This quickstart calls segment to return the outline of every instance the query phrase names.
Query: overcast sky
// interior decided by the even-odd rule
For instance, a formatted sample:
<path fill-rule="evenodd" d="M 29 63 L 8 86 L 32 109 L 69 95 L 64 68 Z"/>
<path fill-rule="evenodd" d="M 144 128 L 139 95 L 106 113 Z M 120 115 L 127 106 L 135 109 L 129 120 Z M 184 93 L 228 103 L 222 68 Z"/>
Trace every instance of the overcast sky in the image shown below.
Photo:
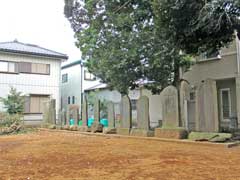
<path fill-rule="evenodd" d="M 73 32 L 68 21 L 64 16 L 63 12 L 64 6 L 64 0 L 0 0 L 0 42 L 11 41 L 15 39 L 21 42 L 26 43 L 34 44 L 53 50 L 63 53 L 67 54 L 69 57 L 69 61 L 73 61 L 78 60 L 82 57 L 79 49 L 75 47 L 74 43 L 75 41 Z"/>

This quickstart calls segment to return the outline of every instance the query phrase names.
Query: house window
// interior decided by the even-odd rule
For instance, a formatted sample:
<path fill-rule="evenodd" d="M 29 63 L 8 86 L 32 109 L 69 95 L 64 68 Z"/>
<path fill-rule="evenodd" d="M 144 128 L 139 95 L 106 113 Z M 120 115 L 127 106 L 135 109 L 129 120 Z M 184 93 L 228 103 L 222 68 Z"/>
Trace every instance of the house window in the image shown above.
<path fill-rule="evenodd" d="M 32 72 L 31 70 L 32 73 L 41 74 L 50 74 L 50 65 L 48 64 L 41 64 L 37 63 L 33 63 L 31 64 Z"/>
<path fill-rule="evenodd" d="M 131 101 L 131 106 L 132 110 L 137 110 L 137 100 L 133 99 Z"/>
<path fill-rule="evenodd" d="M 64 83 L 68 82 L 68 74 L 63 74 L 62 77 L 62 83 Z"/>
<path fill-rule="evenodd" d="M 46 64 L 34 63 L 24 62 L 20 62 L 19 65 L 19 72 L 24 73 L 40 74 L 49 75 L 50 73 L 50 64 Z"/>
<path fill-rule="evenodd" d="M 75 96 L 72 96 L 72 104 L 75 104 Z"/>
<path fill-rule="evenodd" d="M 221 52 L 217 50 L 215 51 L 205 52 L 200 54 L 200 60 L 216 59 L 221 59 Z"/>
<path fill-rule="evenodd" d="M 85 70 L 84 73 L 84 80 L 92 80 L 90 81 L 96 80 L 96 78 L 93 74 L 88 72 L 88 71 Z"/>
<path fill-rule="evenodd" d="M 16 67 L 16 63 L 14 62 L 0 61 L 0 72 L 4 72 L 15 73 L 17 69 Z"/>
<path fill-rule="evenodd" d="M 25 113 L 43 113 L 44 111 L 44 102 L 50 101 L 49 100 L 49 96 L 45 95 L 30 95 L 29 97 L 25 97 Z"/>
<path fill-rule="evenodd" d="M 71 97 L 68 97 L 68 104 L 71 104 Z"/>
<path fill-rule="evenodd" d="M 224 89 L 220 89 L 220 94 L 221 110 L 221 119 L 224 120 L 229 120 L 231 116 L 231 98 L 230 89 L 228 88 Z"/>
<path fill-rule="evenodd" d="M 190 101 L 194 101 L 196 98 L 196 93 L 194 92 L 190 92 Z"/>

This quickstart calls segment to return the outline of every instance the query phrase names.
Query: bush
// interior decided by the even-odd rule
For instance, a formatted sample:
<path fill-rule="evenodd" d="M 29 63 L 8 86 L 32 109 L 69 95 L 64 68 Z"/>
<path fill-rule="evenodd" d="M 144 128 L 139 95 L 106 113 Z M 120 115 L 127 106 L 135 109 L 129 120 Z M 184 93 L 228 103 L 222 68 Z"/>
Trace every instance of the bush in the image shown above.
<path fill-rule="evenodd" d="M 23 122 L 23 115 L 19 114 L 12 114 L 4 113 L 0 113 L 0 127 L 9 127 L 13 124 L 15 124 L 13 123 L 22 124 Z"/>
<path fill-rule="evenodd" d="M 4 108 L 6 108 L 8 113 L 11 114 L 16 114 L 23 113 L 24 109 L 24 97 L 21 92 L 17 92 L 17 90 L 15 88 L 11 87 L 10 91 L 7 97 L 5 98 L 0 98 L 0 101 L 4 104 Z"/>

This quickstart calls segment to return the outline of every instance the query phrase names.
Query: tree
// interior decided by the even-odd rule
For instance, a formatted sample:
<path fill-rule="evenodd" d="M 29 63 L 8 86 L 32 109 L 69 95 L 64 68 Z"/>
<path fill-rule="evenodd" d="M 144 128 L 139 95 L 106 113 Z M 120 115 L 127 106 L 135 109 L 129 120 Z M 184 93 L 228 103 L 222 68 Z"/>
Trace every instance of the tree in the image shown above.
<path fill-rule="evenodd" d="M 165 87 L 171 84 L 178 86 L 179 82 L 179 67 L 189 65 L 192 56 L 196 56 L 205 51 L 215 51 L 229 44 L 234 39 L 234 31 L 239 32 L 240 26 L 239 19 L 240 15 L 239 0 L 201 0 L 197 1 L 187 0 L 84 0 L 65 0 L 65 13 L 71 24 L 75 32 L 78 40 L 76 44 L 81 50 L 84 58 L 90 71 L 100 78 L 111 87 L 116 89 L 123 93 L 127 93 L 129 88 L 134 89 L 143 81 L 147 81 L 146 87 L 150 89 L 155 93 L 160 91 Z"/>
<path fill-rule="evenodd" d="M 4 108 L 6 108 L 8 113 L 11 114 L 19 114 L 23 113 L 24 109 L 24 96 L 20 95 L 22 94 L 21 92 L 17 92 L 17 90 L 15 88 L 11 87 L 10 91 L 7 97 L 6 98 L 2 98 L 0 99 L 3 104 L 4 104 Z"/>
<path fill-rule="evenodd" d="M 162 26 L 159 28 L 168 30 L 169 36 L 181 50 L 188 54 L 197 55 L 202 52 L 207 51 L 214 51 L 218 50 L 232 42 L 234 38 L 234 31 L 240 32 L 240 0 L 201 0 L 197 1 L 187 0 L 154 0 L 154 12 L 157 17 L 156 20 L 157 24 Z"/>
<path fill-rule="evenodd" d="M 152 1 L 146 0 L 123 0 L 119 1 L 115 0 L 97 0 L 99 1 L 87 0 L 83 1 L 79 0 L 70 0 L 65 2 L 65 13 L 72 25 L 78 40 L 77 45 L 82 51 L 83 57 L 87 62 L 88 69 L 98 77 L 102 79 L 103 82 L 107 83 L 110 88 L 115 88 L 125 95 L 129 88 L 133 89 L 139 86 L 142 82 L 147 81 L 146 87 L 150 89 L 155 93 L 159 91 L 170 84 L 176 84 L 179 79 L 179 66 L 186 62 L 185 56 L 180 54 L 180 49 L 174 46 L 174 41 L 168 41 L 165 36 L 156 36 L 156 30 L 153 10 Z"/>

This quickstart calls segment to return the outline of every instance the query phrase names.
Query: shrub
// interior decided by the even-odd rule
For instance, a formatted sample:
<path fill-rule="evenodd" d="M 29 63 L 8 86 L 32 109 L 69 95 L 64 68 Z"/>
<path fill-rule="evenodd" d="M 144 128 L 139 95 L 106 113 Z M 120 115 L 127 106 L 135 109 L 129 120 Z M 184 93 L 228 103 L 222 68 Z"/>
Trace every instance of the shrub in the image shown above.
<path fill-rule="evenodd" d="M 12 114 L 4 113 L 0 113 L 0 127 L 9 127 L 13 124 L 15 124 L 13 123 L 22 124 L 23 122 L 23 115 L 19 114 Z"/>
<path fill-rule="evenodd" d="M 21 92 L 17 92 L 17 90 L 15 88 L 11 87 L 10 91 L 7 97 L 5 98 L 0 98 L 0 101 L 4 104 L 4 108 L 6 108 L 8 113 L 11 114 L 16 114 L 23 113 L 24 109 L 24 97 Z"/>

